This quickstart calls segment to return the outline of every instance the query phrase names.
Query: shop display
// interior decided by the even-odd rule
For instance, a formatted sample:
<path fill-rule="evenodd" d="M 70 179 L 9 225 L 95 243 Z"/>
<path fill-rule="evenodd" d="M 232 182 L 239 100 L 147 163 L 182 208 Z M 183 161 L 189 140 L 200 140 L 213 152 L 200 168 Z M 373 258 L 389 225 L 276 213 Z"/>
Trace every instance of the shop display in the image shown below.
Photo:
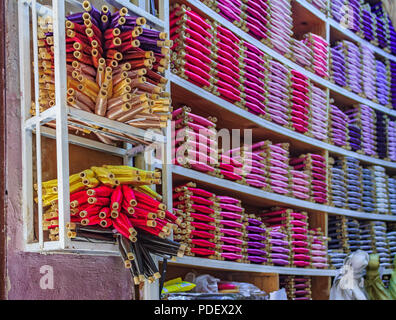
<path fill-rule="evenodd" d="M 391 70 L 392 66 L 389 60 L 382 61 L 375 58 L 374 53 L 369 47 L 346 40 L 338 41 L 330 48 L 331 81 L 338 85 L 347 89 L 354 93 L 387 107 L 391 107 L 391 97 L 393 93 Z"/>
<path fill-rule="evenodd" d="M 67 236 L 74 241 L 80 241 L 98 243 L 113 243 L 117 242 L 125 267 L 130 270 L 136 285 L 146 279 L 153 282 L 161 276 L 150 254 L 168 257 L 182 257 L 186 248 L 185 244 L 172 242 L 168 238 L 174 228 L 181 224 L 181 220 L 171 213 L 162 202 L 162 197 L 147 186 L 161 183 L 161 173 L 141 170 L 133 167 L 108 165 L 103 167 L 93 167 L 77 174 L 70 176 L 70 223 L 66 226 L 68 230 Z M 48 236 L 51 241 L 59 241 L 59 233 L 57 180 L 51 180 L 43 183 L 43 207 L 46 208 L 43 214 L 43 230 L 48 231 Z"/>
<path fill-rule="evenodd" d="M 330 159 L 331 166 L 330 169 L 330 200 L 333 205 L 337 207 L 361 211 L 368 213 L 389 214 L 394 215 L 395 211 L 395 201 L 394 197 L 395 189 L 394 178 L 389 177 L 385 171 L 385 167 L 377 166 L 364 167 L 357 159 L 349 157 L 340 157 L 336 159 Z"/>
<path fill-rule="evenodd" d="M 55 245 L 65 233 L 67 242 L 79 244 L 68 249 L 71 253 L 88 251 L 83 246 L 98 245 L 97 253 L 116 249 L 135 285 L 152 284 L 162 277 L 159 292 L 163 300 L 206 300 L 269 299 L 265 286 L 283 288 L 289 300 L 313 300 L 324 294 L 313 291 L 336 274 L 330 292 L 330 300 L 378 300 L 395 299 L 395 274 L 388 271 L 395 266 L 396 230 L 392 222 L 396 213 L 396 177 L 393 172 L 396 152 L 396 64 L 388 54 L 396 54 L 396 33 L 388 16 L 379 5 L 357 0 L 308 0 L 304 4 L 287 0 L 202 0 L 198 2 L 166 3 L 169 14 L 157 14 L 155 7 L 140 15 L 133 12 L 133 5 L 95 7 L 88 1 L 81 2 L 83 12 L 68 11 L 65 19 L 66 65 L 65 82 L 69 143 L 106 152 L 112 157 L 123 157 L 137 167 L 112 165 L 94 166 L 69 177 L 70 206 L 66 208 L 69 224 L 60 226 L 59 210 L 58 179 L 42 182 L 42 190 L 34 183 L 33 233 L 41 232 L 34 244 L 50 243 Z M 37 124 L 56 129 L 56 117 L 48 118 L 49 109 L 56 108 L 55 71 L 55 37 L 52 17 L 38 15 L 38 65 L 33 63 L 33 72 L 38 71 L 38 89 L 28 96 L 30 115 L 46 118 Z M 146 153 L 149 142 L 126 132 L 125 125 L 161 134 L 167 148 Z M 198 277 L 177 273 L 195 261 L 200 269 L 224 271 L 224 281 L 207 274 Z M 217 133 L 238 128 L 241 134 L 230 146 Z M 54 177 L 33 161 L 36 171 L 29 179 L 40 185 L 41 175 Z M 28 135 L 40 134 L 36 126 L 37 117 L 24 122 Z M 295 12 L 311 12 L 317 24 L 314 28 Z M 39 141 L 31 154 L 36 160 L 44 141 Z M 152 171 L 136 168 L 154 157 L 159 162 L 146 164 Z M 349 31 L 328 24 L 331 18 Z M 244 141 L 251 130 L 253 139 L 251 144 Z M 41 134 L 47 138 L 55 131 L 45 130 Z M 42 217 L 37 218 L 37 207 L 42 205 Z M 55 156 L 67 156 L 58 147 Z M 162 186 L 163 194 L 157 194 L 155 186 Z M 64 137 L 56 130 L 57 142 Z M 266 274 L 267 281 L 256 280 Z M 76 172 L 70 160 L 70 172 Z M 167 275 L 167 267 L 175 269 Z M 179 265 L 174 262 L 185 257 Z"/>
<path fill-rule="evenodd" d="M 166 39 L 168 34 L 144 27 L 146 19 L 142 17 L 129 16 L 126 7 L 112 14 L 107 6 L 103 6 L 100 10 L 96 8 L 88 1 L 83 1 L 84 12 L 74 13 L 66 17 L 66 50 L 67 72 L 67 102 L 69 106 L 97 115 L 128 124 L 136 128 L 147 129 L 160 129 L 165 127 L 170 109 L 170 99 L 164 90 L 167 80 L 163 75 L 169 64 L 169 48 L 172 42 Z M 51 18 L 39 20 L 38 32 L 40 85 L 39 90 L 39 110 L 42 112 L 55 105 L 54 67 L 54 42 L 52 22 Z M 77 121 L 76 125 L 70 123 L 69 128 L 85 134 L 93 132 L 99 140 L 107 144 L 112 144 L 120 139 L 113 135 L 88 129 L 91 125 Z M 127 135 L 128 139 L 141 143 L 142 139 Z M 32 115 L 36 115 L 36 108 L 33 102 L 31 111 Z M 52 121 L 46 125 L 56 127 L 56 122 Z M 86 125 L 85 130 L 78 126 L 82 124 Z"/>

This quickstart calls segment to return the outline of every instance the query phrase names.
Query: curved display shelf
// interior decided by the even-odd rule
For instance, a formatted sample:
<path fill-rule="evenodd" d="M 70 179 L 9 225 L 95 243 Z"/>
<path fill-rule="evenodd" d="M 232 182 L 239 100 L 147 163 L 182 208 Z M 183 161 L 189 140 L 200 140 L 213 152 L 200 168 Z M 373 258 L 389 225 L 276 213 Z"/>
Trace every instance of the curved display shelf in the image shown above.
<path fill-rule="evenodd" d="M 175 165 L 173 165 L 172 170 L 173 174 L 186 178 L 192 179 L 196 181 L 216 187 L 220 187 L 225 190 L 228 190 L 234 193 L 243 194 L 245 197 L 255 201 L 271 202 L 273 205 L 290 206 L 314 212 L 325 213 L 347 216 L 359 219 L 374 220 L 396 222 L 396 216 L 391 215 L 375 214 L 343 209 L 311 202 L 294 198 L 266 191 L 256 188 L 241 184 L 228 180 L 215 177 L 201 172 Z"/>
<path fill-rule="evenodd" d="M 198 9 L 205 15 L 216 21 L 233 32 L 241 38 L 247 41 L 272 57 L 285 65 L 298 71 L 316 83 L 328 88 L 332 91 L 355 101 L 359 103 L 364 104 L 389 115 L 396 117 L 396 111 L 364 98 L 321 77 L 307 70 L 288 59 L 274 50 L 270 48 L 237 27 L 198 0 L 184 0 L 185 3 Z"/>
<path fill-rule="evenodd" d="M 307 136 L 273 123 L 236 106 L 229 102 L 212 94 L 188 81 L 183 79 L 176 75 L 172 74 L 170 76 L 170 81 L 174 84 L 214 104 L 234 114 L 244 118 L 256 124 L 261 127 L 285 136 L 289 138 L 323 150 L 327 150 L 335 154 L 353 157 L 361 161 L 375 165 L 379 165 L 391 169 L 396 169 L 396 162 L 392 162 L 375 158 L 344 149 L 345 148 L 338 147 Z"/>
<path fill-rule="evenodd" d="M 335 276 L 338 270 L 322 269 L 296 268 L 251 264 L 228 261 L 215 260 L 204 258 L 194 257 L 184 256 L 186 257 L 176 259 L 178 261 L 168 261 L 168 265 L 175 265 L 207 268 L 214 269 L 231 271 L 263 273 L 289 275 L 312 276 Z"/>

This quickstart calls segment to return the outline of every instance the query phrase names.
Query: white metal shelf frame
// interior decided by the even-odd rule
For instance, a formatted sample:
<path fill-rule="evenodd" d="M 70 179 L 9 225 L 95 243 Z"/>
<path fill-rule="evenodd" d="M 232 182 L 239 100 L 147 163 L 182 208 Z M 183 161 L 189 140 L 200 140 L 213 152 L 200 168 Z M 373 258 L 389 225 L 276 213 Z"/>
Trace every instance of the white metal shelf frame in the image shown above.
<path fill-rule="evenodd" d="M 384 113 L 396 117 L 396 111 L 376 103 L 368 99 L 366 99 L 319 76 L 305 69 L 264 44 L 245 32 L 230 22 L 198 0 L 182 0 L 188 5 L 197 9 L 207 16 L 216 21 L 234 33 L 242 39 L 245 40 L 258 48 L 273 58 L 284 64 L 287 67 L 295 69 L 316 83 L 328 88 L 332 92 L 339 94 L 358 103 L 364 104 Z"/>
<path fill-rule="evenodd" d="M 25 245 L 25 250 L 29 252 L 72 253 L 106 255 L 119 255 L 117 246 L 110 244 L 101 244 L 72 241 L 68 239 L 65 226 L 70 220 L 69 187 L 69 143 L 104 152 L 123 158 L 126 165 L 133 165 L 133 160 L 129 154 L 134 141 L 124 137 L 126 135 L 143 139 L 149 143 L 158 143 L 166 150 L 166 135 L 152 131 L 139 129 L 123 123 L 118 122 L 67 106 L 66 101 L 67 82 L 66 77 L 66 57 L 65 20 L 66 8 L 80 10 L 81 2 L 76 0 L 52 0 L 52 7 L 42 5 L 36 0 L 18 1 L 20 52 L 21 115 L 23 174 L 23 197 L 22 202 L 24 227 L 23 234 Z M 56 140 L 59 220 L 59 241 L 44 241 L 42 226 L 42 204 L 40 199 L 37 208 L 38 213 L 34 212 L 33 171 L 34 162 L 36 165 L 36 177 L 38 190 L 42 190 L 41 167 L 41 137 L 49 137 Z M 55 106 L 40 113 L 38 102 L 38 63 L 37 16 L 53 16 L 54 43 Z M 125 141 L 124 148 L 119 148 L 68 133 L 68 127 L 70 123 L 81 128 L 99 132 L 121 138 Z M 142 15 L 160 30 L 164 30 L 165 23 L 148 13 L 143 14 L 145 7 L 139 9 L 137 15 Z M 33 92 L 36 100 L 36 116 L 30 117 L 30 109 Z M 34 233 L 34 214 L 38 214 L 38 242 Z M 49 128 L 43 125 L 51 121 L 56 121 L 56 129 Z M 36 158 L 34 159 L 32 144 L 34 133 L 36 141 Z M 128 10 L 139 8 L 129 3 Z M 160 163 L 166 163 L 165 155 L 160 159 Z M 31 73 L 32 61 L 35 72 Z M 33 46 L 33 55 L 31 55 L 31 42 Z M 165 176 L 164 185 L 168 184 Z M 42 199 L 39 191 L 38 198 Z M 32 33 L 29 32 L 32 24 Z"/>

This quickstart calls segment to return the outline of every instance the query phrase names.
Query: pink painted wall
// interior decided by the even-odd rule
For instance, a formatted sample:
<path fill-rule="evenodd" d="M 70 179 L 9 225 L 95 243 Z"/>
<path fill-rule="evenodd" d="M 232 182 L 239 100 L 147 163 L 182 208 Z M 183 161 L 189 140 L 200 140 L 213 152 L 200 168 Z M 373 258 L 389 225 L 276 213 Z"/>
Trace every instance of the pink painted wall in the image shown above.
<path fill-rule="evenodd" d="M 20 251 L 23 246 L 22 227 L 21 194 L 22 183 L 21 172 L 22 165 L 21 160 L 20 102 L 18 40 L 16 36 L 18 33 L 17 0 L 6 0 L 6 11 L 8 15 L 6 38 L 7 58 L 7 90 L 6 94 L 7 104 L 7 154 L 6 183 L 8 195 L 7 204 L 7 277 L 7 299 L 45 299 L 133 299 L 133 287 L 130 280 L 130 274 L 124 268 L 120 258 L 116 257 L 102 257 L 67 255 L 44 255 L 27 253 Z M 43 275 L 40 272 L 40 268 L 45 265 L 52 266 L 54 278 L 54 288 L 44 290 L 40 288 L 40 280 Z"/>

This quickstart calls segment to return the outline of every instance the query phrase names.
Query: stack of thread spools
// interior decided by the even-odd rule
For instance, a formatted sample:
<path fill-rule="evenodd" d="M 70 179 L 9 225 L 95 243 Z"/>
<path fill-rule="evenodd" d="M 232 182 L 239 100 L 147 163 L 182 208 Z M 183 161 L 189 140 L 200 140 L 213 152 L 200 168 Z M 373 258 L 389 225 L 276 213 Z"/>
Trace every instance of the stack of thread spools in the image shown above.
<path fill-rule="evenodd" d="M 306 267 L 311 266 L 311 253 L 309 240 L 308 235 L 308 214 L 305 212 L 290 212 L 289 214 L 291 219 L 285 227 L 288 231 L 288 239 L 290 246 L 291 265 L 294 267 Z"/>
<path fill-rule="evenodd" d="M 280 276 L 280 287 L 286 289 L 287 296 L 289 300 L 312 300 L 312 289 L 311 291 L 312 282 L 310 277 L 292 276 Z"/>
<path fill-rule="evenodd" d="M 391 100 L 392 107 L 395 111 L 396 107 L 396 62 L 394 61 L 390 61 L 390 65 L 391 81 L 391 96 L 390 98 Z"/>
<path fill-rule="evenodd" d="M 191 108 L 186 106 L 179 108 L 172 113 L 175 127 L 175 135 L 172 140 L 174 147 L 174 152 L 175 158 L 173 159 L 174 163 L 199 171 L 214 175 L 218 175 L 218 171 L 214 167 L 218 162 L 217 156 L 218 152 L 216 134 L 216 124 L 208 119 L 202 117 L 198 115 L 191 113 Z"/>
<path fill-rule="evenodd" d="M 330 137 L 330 141 L 335 145 L 341 147 L 347 147 L 348 131 L 348 116 L 340 109 L 336 105 L 330 104 L 329 125 L 328 130 Z"/>
<path fill-rule="evenodd" d="M 103 6 L 100 10 L 91 5 L 89 1 L 83 1 L 84 12 L 72 14 L 66 17 L 66 55 L 68 79 L 67 101 L 70 106 L 114 120 L 126 123 L 139 128 L 146 129 L 151 128 L 160 129 L 165 127 L 169 117 L 170 105 L 169 95 L 163 91 L 167 81 L 163 75 L 169 63 L 169 47 L 172 43 L 167 39 L 167 34 L 155 30 L 142 27 L 146 22 L 144 18 L 128 16 L 128 10 L 124 8 L 112 14 L 107 6 Z M 39 63 L 43 69 L 45 78 L 40 87 L 41 97 L 46 101 L 40 100 L 40 105 L 43 110 L 54 105 L 54 76 L 52 70 L 54 65 L 53 52 L 53 35 L 50 23 L 47 28 L 39 31 L 40 59 Z M 110 144 L 120 140 L 116 137 L 96 132 L 96 136 L 103 142 Z M 90 133 L 89 130 L 82 130 L 71 124 L 70 128 Z M 130 139 L 141 142 L 141 140 L 128 136 Z M 55 126 L 55 122 L 49 122 L 48 126 Z"/>
<path fill-rule="evenodd" d="M 277 226 L 271 226 L 267 228 L 271 236 L 268 239 L 268 245 L 267 249 L 268 253 L 268 264 L 276 266 L 283 266 L 285 267 L 290 266 L 290 255 L 289 240 L 288 242 L 286 231 L 282 227 L 286 224 L 282 222 Z"/>
<path fill-rule="evenodd" d="M 376 210 L 375 189 L 375 177 L 373 173 L 373 171 L 368 168 L 362 168 L 362 208 L 364 212 L 368 212 L 371 213 L 375 211 Z"/>
<path fill-rule="evenodd" d="M 309 175 L 310 183 L 310 201 L 323 204 L 327 203 L 327 177 L 326 160 L 323 156 L 316 154 L 310 154 L 312 153 L 300 155 L 298 158 L 294 158 L 290 160 L 290 164 L 294 169 L 296 171 L 301 171 Z"/>
<path fill-rule="evenodd" d="M 352 151 L 357 152 L 359 152 L 362 148 L 362 131 L 361 127 L 356 124 L 356 120 L 354 119 L 350 119 L 349 114 L 351 113 L 349 110 L 345 113 L 347 114 L 349 118 L 348 123 L 348 143 Z"/>
<path fill-rule="evenodd" d="M 245 234 L 245 227 L 243 223 L 242 224 L 244 211 L 239 200 L 231 197 L 217 195 L 201 188 L 197 188 L 196 183 L 191 182 L 174 188 L 173 200 L 174 199 L 175 214 L 182 218 L 184 222 L 175 232 L 174 237 L 176 241 L 181 241 L 189 244 L 186 254 L 192 256 L 208 257 L 212 259 L 237 261 L 242 263 L 242 248 L 244 244 L 243 237 Z"/>
<path fill-rule="evenodd" d="M 388 156 L 391 161 L 396 161 L 396 122 L 395 120 L 390 118 L 388 121 L 388 146 L 387 150 Z"/>
<path fill-rule="evenodd" d="M 285 143 L 279 144 L 274 144 L 270 141 L 263 141 L 252 145 L 252 153 L 255 155 L 261 157 L 260 162 L 263 166 L 259 169 L 265 174 L 261 176 L 266 177 L 268 185 L 267 190 L 277 193 L 287 195 L 289 194 L 288 167 L 289 169 L 289 144 Z M 255 176 L 251 177 L 255 179 Z"/>
<path fill-rule="evenodd" d="M 376 3 L 370 3 L 371 7 L 371 12 L 376 15 L 376 45 L 388 52 L 391 52 L 393 55 L 396 54 L 396 32 L 393 26 L 392 21 L 388 13 L 384 10 L 381 2 Z"/>
<path fill-rule="evenodd" d="M 313 67 L 313 50 L 302 41 L 304 40 L 299 40 L 292 38 L 291 41 L 291 59 L 299 65 L 313 72 L 314 72 Z"/>
<path fill-rule="evenodd" d="M 291 84 L 290 93 L 291 97 L 290 98 L 292 106 L 291 119 L 290 117 L 291 124 L 294 130 L 300 133 L 306 133 L 310 130 L 309 123 L 310 104 L 309 89 L 309 83 L 307 82 L 308 78 L 296 70 L 292 70 L 290 80 Z"/>
<path fill-rule="evenodd" d="M 331 81 L 332 81 L 336 84 L 342 87 L 347 87 L 346 68 L 347 68 L 345 59 L 342 46 L 338 45 L 330 48 L 330 67 L 331 65 L 330 71 Z"/>
<path fill-rule="evenodd" d="M 375 15 L 371 12 L 371 8 L 369 4 L 367 3 L 366 3 L 361 5 L 360 24 L 360 30 L 359 35 L 364 39 L 375 44 L 376 44 L 375 37 L 376 30 L 376 26 L 374 17 Z"/>
<path fill-rule="evenodd" d="M 328 245 L 330 260 L 332 261 L 334 256 L 338 256 L 332 254 L 331 250 L 340 250 L 345 253 L 348 254 L 360 249 L 360 231 L 359 224 L 358 220 L 349 218 L 344 216 L 329 216 L 328 227 L 328 235 L 330 239 Z"/>
<path fill-rule="evenodd" d="M 370 254 L 378 254 L 380 258 L 380 266 L 387 268 L 391 268 L 392 266 L 391 252 L 390 251 L 387 236 L 387 227 L 385 222 L 377 221 L 362 222 L 360 223 L 361 235 L 361 249 L 365 251 Z"/>
<path fill-rule="evenodd" d="M 310 182 L 309 180 L 310 176 L 309 174 L 299 170 L 292 170 L 292 167 L 290 167 L 289 182 L 291 193 L 294 197 L 305 200 L 309 199 L 310 195 Z"/>
<path fill-rule="evenodd" d="M 375 59 L 372 50 L 367 47 L 355 44 L 346 40 L 336 42 L 336 45 L 331 48 L 331 55 L 330 59 L 331 65 L 331 80 L 338 85 L 346 88 L 355 93 L 363 96 L 373 101 L 386 106 L 390 105 L 391 89 L 391 79 L 392 81 L 391 70 L 392 66 L 388 60 L 384 62 Z"/>
<path fill-rule="evenodd" d="M 310 119 L 312 135 L 318 140 L 327 141 L 328 135 L 327 122 L 328 124 L 327 101 L 327 97 L 325 91 L 316 86 L 312 85 L 311 100 L 311 115 Z"/>
<path fill-rule="evenodd" d="M 289 125 L 289 80 L 288 82 L 289 74 L 288 69 L 278 62 L 272 60 L 269 64 L 268 71 L 268 91 L 269 93 L 267 106 L 268 118 L 275 123 L 280 125 L 287 126 Z"/>
<path fill-rule="evenodd" d="M 321 36 L 311 33 L 307 33 L 309 34 L 304 35 L 304 42 L 307 46 L 311 48 L 313 52 L 313 67 L 315 74 L 326 79 L 329 77 L 328 62 L 328 43 Z"/>
<path fill-rule="evenodd" d="M 372 166 L 371 168 L 374 178 L 374 187 L 376 206 L 376 211 L 381 214 L 390 214 L 389 209 L 388 186 L 388 176 L 386 175 L 385 168 L 378 166 Z"/>
<path fill-rule="evenodd" d="M 292 230 L 288 227 L 292 227 L 291 223 L 294 215 L 293 210 L 289 209 L 281 208 L 273 208 L 269 210 L 262 213 L 261 214 L 263 221 L 268 227 L 269 232 L 272 236 L 268 241 L 268 251 L 269 261 L 274 265 L 290 266 L 290 255 L 291 253 L 290 240 L 287 232 Z"/>
<path fill-rule="evenodd" d="M 180 76 L 188 79 L 195 84 L 201 87 L 207 88 L 209 90 L 214 88 L 210 81 L 212 78 L 210 74 L 212 61 L 210 57 L 212 53 L 212 44 L 211 40 L 213 36 L 210 32 L 212 26 L 205 21 L 201 16 L 183 6 L 176 5 L 171 9 L 170 18 L 170 37 L 174 44 L 172 48 L 172 64 L 174 68 L 173 72 L 177 72 Z"/>
<path fill-rule="evenodd" d="M 344 27 L 349 29 L 357 33 L 360 29 L 360 10 L 359 1 L 355 0 L 350 1 L 348 0 L 336 0 L 334 1 L 330 1 L 331 9 L 330 13 L 332 18 L 343 25 Z"/>
<path fill-rule="evenodd" d="M 330 268 L 335 269 L 339 269 L 343 266 L 344 262 L 345 257 L 346 259 L 347 253 L 343 252 L 343 250 L 331 249 L 329 249 L 328 252 L 329 260 L 329 264 Z"/>
<path fill-rule="evenodd" d="M 389 101 L 390 89 L 390 82 L 391 78 L 390 73 L 390 67 L 386 64 L 379 60 L 375 60 L 376 66 L 376 79 L 377 93 L 377 97 L 378 103 L 385 106 L 389 104 L 390 100 Z"/>
<path fill-rule="evenodd" d="M 349 157 L 345 157 L 340 160 L 342 168 L 345 172 L 345 179 L 347 191 L 346 195 L 347 201 L 347 208 L 354 210 L 360 210 L 362 206 L 362 187 L 361 183 L 362 175 L 362 169 L 360 165 L 360 161 L 354 158 Z"/>
<path fill-rule="evenodd" d="M 268 262 L 268 243 L 269 235 L 266 226 L 262 221 L 261 217 L 254 214 L 245 215 L 246 234 L 244 236 L 244 263 L 252 263 L 263 264 Z"/>
<path fill-rule="evenodd" d="M 336 46 L 341 46 L 345 57 L 347 86 L 351 91 L 357 94 L 362 93 L 362 84 L 361 61 L 360 50 L 359 46 L 349 41 L 345 41 L 337 42 Z"/>
<path fill-rule="evenodd" d="M 375 110 L 376 116 L 376 123 L 377 147 L 377 152 L 378 156 L 382 159 L 386 159 L 388 156 L 388 116 L 383 113 L 377 110 Z"/>
<path fill-rule="evenodd" d="M 68 230 L 67 236 L 74 241 L 101 243 L 117 243 L 125 266 L 131 273 L 136 284 L 142 282 L 146 279 L 153 282 L 161 276 L 150 254 L 164 255 L 169 257 L 184 256 L 185 245 L 165 239 L 171 235 L 171 231 L 183 222 L 166 209 L 166 205 L 162 203 L 162 197 L 147 186 L 161 183 L 161 172 L 146 171 L 126 166 L 109 166 L 93 167 L 82 172 L 70 176 L 70 222 L 65 226 Z M 43 230 L 48 231 L 48 236 L 51 241 L 59 241 L 59 228 L 57 180 L 52 180 L 43 183 L 43 205 L 45 209 L 43 215 Z"/>
<path fill-rule="evenodd" d="M 346 207 L 347 202 L 347 198 L 345 196 L 347 192 L 346 183 L 346 174 L 344 170 L 342 162 L 338 161 L 333 161 L 335 160 L 330 158 L 329 161 L 330 165 L 329 176 L 329 197 L 330 203 L 336 207 L 342 208 Z"/>
<path fill-rule="evenodd" d="M 396 178 L 394 177 L 389 177 L 388 180 L 388 194 L 389 202 L 390 212 L 392 215 L 396 215 Z"/>
<path fill-rule="evenodd" d="M 372 4 L 371 9 L 375 22 L 376 27 L 375 34 L 375 38 L 378 46 L 383 49 L 389 52 L 390 51 L 389 46 L 388 33 L 389 35 L 389 32 L 388 23 L 389 19 L 387 15 L 386 17 L 382 9 L 382 5 L 377 6 L 376 4 Z"/>
<path fill-rule="evenodd" d="M 329 263 L 327 245 L 328 238 L 324 234 L 324 232 L 319 228 L 309 230 L 310 234 L 308 238 L 311 257 L 311 266 L 315 268 L 327 269 L 329 267 Z"/>
<path fill-rule="evenodd" d="M 376 99 L 376 75 L 377 71 L 376 69 L 374 52 L 370 48 L 366 46 L 361 46 L 361 50 L 362 62 L 364 62 L 362 65 L 363 92 L 366 97 L 374 102 Z"/>
<path fill-rule="evenodd" d="M 353 109 L 349 109 L 346 113 L 349 118 L 349 140 L 352 150 L 355 151 L 361 150 L 367 155 L 372 156 L 376 155 L 375 119 L 375 113 L 373 109 L 367 106 L 363 105 L 356 105 Z"/>
<path fill-rule="evenodd" d="M 396 253 L 396 231 L 388 231 L 387 234 L 388 243 L 389 247 L 390 255 L 391 255 L 391 259 L 395 257 Z"/>
<path fill-rule="evenodd" d="M 269 24 L 269 42 L 271 47 L 278 52 L 285 56 L 290 57 L 291 56 L 290 45 L 293 33 L 293 23 L 291 3 L 289 0 L 272 0 L 268 1 L 269 9 L 269 16 L 268 20 Z"/>

